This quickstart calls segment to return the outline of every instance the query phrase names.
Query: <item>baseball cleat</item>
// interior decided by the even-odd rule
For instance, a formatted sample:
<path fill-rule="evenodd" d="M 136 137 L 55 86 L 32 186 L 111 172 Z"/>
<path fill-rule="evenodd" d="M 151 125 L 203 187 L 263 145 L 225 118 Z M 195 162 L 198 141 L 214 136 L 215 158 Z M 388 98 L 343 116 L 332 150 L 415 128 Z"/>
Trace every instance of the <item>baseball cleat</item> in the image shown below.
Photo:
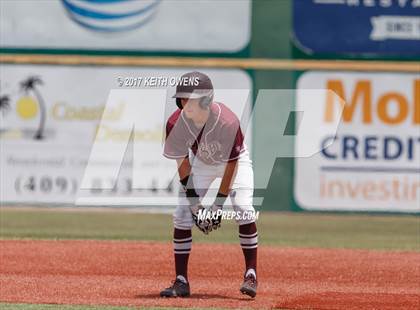
<path fill-rule="evenodd" d="M 190 295 L 190 288 L 189 283 L 185 283 L 179 279 L 176 279 L 171 287 L 169 287 L 161 291 L 160 294 L 161 297 L 189 297 Z"/>
<path fill-rule="evenodd" d="M 244 278 L 244 281 L 240 288 L 240 291 L 243 293 L 241 294 L 245 294 L 253 298 L 256 296 L 257 290 L 257 281 L 255 277 L 251 274 Z"/>

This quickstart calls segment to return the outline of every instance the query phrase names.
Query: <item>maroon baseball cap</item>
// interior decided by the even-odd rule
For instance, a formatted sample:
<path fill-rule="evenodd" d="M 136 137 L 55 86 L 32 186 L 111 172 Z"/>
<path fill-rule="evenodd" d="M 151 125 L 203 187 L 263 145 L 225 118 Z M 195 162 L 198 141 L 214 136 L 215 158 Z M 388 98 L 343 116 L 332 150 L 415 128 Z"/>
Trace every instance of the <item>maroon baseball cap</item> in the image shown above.
<path fill-rule="evenodd" d="M 206 74 L 196 71 L 192 71 L 194 72 L 190 72 L 183 74 L 178 82 L 175 95 L 174 94 L 173 98 L 189 98 L 193 99 L 205 97 L 209 97 L 213 95 L 213 85 L 211 80 Z"/>

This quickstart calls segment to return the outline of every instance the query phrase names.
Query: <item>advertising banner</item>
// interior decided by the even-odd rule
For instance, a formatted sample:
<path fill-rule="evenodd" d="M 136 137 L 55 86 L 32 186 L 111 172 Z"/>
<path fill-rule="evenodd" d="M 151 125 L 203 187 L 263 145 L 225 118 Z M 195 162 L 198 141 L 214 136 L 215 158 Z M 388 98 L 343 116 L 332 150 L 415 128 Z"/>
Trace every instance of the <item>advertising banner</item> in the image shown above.
<path fill-rule="evenodd" d="M 392 0 L 294 0 L 293 5 L 293 13 L 294 19 L 293 24 L 296 43 L 303 51 L 310 53 L 361 54 L 386 55 L 397 55 L 420 56 L 420 0 L 406 0 L 402 1 Z"/>
<path fill-rule="evenodd" d="M 294 198 L 301 208 L 308 210 L 376 211 L 399 212 L 420 212 L 420 74 L 335 72 L 307 72 L 299 77 L 297 84 L 298 90 L 315 88 L 332 90 L 335 94 L 325 96 L 324 104 L 320 105 L 323 126 L 329 127 L 337 116 L 337 111 L 343 106 L 341 121 L 336 134 L 322 137 L 318 142 L 321 152 L 309 158 L 295 158 Z M 296 149 L 303 147 L 304 140 L 297 138 Z M 299 111 L 302 101 L 297 95 L 296 111 Z"/>
<path fill-rule="evenodd" d="M 94 179 L 90 191 L 103 205 L 113 201 L 108 197 L 120 197 L 118 204 L 140 204 L 139 200 L 129 199 L 140 192 L 149 197 L 148 202 L 157 203 L 156 197 L 171 196 L 178 185 L 177 178 L 172 185 L 176 170 L 176 162 L 162 157 L 166 118 L 177 109 L 173 95 L 177 79 L 190 69 L 184 69 L 104 67 L 36 65 L 0 65 L 1 94 L 0 154 L 1 202 L 56 203 L 75 203 L 94 141 L 107 142 L 125 146 L 119 156 L 123 156 L 124 160 L 116 184 L 107 179 Z M 203 70 L 213 81 L 215 89 L 215 100 L 224 102 L 240 117 L 245 110 L 252 83 L 247 73 L 240 70 Z M 133 124 L 121 124 L 121 120 L 131 105 L 139 115 Z M 133 188 L 133 164 L 141 175 L 141 188 Z M 158 100 L 150 100 L 141 94 L 145 90 L 158 91 Z M 105 161 L 96 163 L 100 169 L 105 169 L 113 163 Z M 141 149 L 141 156 L 133 158 L 132 146 Z M 101 201 L 101 188 L 110 188 L 105 199 Z M 133 144 L 126 144 L 132 139 Z"/>
<path fill-rule="evenodd" d="M 0 5 L 0 47 L 5 48 L 96 50 L 100 49 L 111 50 L 200 52 L 238 52 L 245 48 L 250 41 L 251 0 L 201 1 L 179 0 L 141 0 L 137 1 L 127 0 L 100 1 L 82 0 L 58 0 L 44 1 L 22 0 L 1 0 Z"/>

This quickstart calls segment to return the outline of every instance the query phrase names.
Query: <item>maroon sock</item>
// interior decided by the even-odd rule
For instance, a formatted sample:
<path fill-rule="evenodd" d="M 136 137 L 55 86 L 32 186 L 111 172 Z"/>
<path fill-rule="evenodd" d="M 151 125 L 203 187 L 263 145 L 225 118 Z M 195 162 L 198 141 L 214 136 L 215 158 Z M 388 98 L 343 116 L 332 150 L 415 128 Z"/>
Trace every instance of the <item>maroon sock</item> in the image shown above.
<path fill-rule="evenodd" d="M 258 237 L 257 228 L 255 222 L 239 226 L 239 236 L 241 245 L 245 259 L 246 271 L 252 268 L 256 273 L 257 269 L 257 257 Z"/>
<path fill-rule="evenodd" d="M 173 241 L 174 248 L 175 266 L 176 276 L 181 275 L 188 281 L 187 273 L 188 265 L 189 254 L 191 249 L 192 239 L 192 235 L 191 230 L 183 230 L 174 228 Z"/>

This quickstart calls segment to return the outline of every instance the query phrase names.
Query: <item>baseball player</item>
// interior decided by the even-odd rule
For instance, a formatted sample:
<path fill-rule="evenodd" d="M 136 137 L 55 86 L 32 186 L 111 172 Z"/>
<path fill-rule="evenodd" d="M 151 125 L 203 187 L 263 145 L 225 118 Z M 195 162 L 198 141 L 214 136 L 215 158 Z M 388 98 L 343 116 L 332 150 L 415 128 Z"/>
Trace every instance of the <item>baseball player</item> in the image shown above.
<path fill-rule="evenodd" d="M 246 211 L 255 212 L 252 202 L 253 198 L 253 173 L 252 164 L 246 147 L 238 118 L 225 104 L 213 101 L 213 86 L 209 76 L 199 72 L 191 72 L 183 75 L 178 83 L 174 97 L 179 109 L 170 116 L 166 125 L 166 138 L 164 148 L 164 156 L 176 160 L 181 187 L 179 194 L 178 205 L 173 216 L 174 229 L 173 240 L 176 278 L 172 285 L 159 293 L 163 297 L 190 297 L 190 289 L 187 270 L 189 255 L 192 243 L 192 229 L 193 225 L 206 234 L 221 226 L 222 217 L 218 211 L 222 209 L 229 196 L 234 210 L 242 213 Z M 245 267 L 244 280 L 239 291 L 255 298 L 257 289 L 257 251 L 258 237 L 256 224 L 254 218 L 236 217 L 236 221 L 239 226 L 239 238 L 245 260 Z M 202 199 L 208 192 L 210 186 L 216 178 L 221 178 L 221 183 L 213 204 L 208 208 L 204 208 L 201 204 Z M 200 218 L 199 213 L 207 211 L 216 216 L 206 219 Z"/>

